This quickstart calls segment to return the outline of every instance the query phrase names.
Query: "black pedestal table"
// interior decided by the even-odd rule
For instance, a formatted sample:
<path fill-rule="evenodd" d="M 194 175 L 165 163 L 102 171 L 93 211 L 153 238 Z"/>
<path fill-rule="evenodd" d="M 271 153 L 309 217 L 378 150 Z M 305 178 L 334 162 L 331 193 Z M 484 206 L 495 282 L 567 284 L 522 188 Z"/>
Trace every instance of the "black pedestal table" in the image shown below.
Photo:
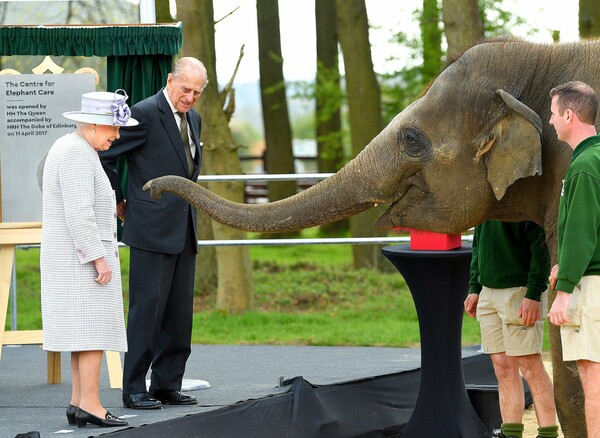
<path fill-rule="evenodd" d="M 464 381 L 461 346 L 462 323 L 464 308 L 463 303 L 468 291 L 469 271 L 471 256 L 471 247 L 469 243 L 459 248 L 450 250 L 411 250 L 407 244 L 383 247 L 382 252 L 394 265 L 403 276 L 412 294 L 418 316 L 421 342 L 421 377 L 416 404 L 410 419 L 403 429 L 402 438 L 456 437 L 467 438 L 490 437 L 486 427 L 479 418 L 469 400 Z"/>

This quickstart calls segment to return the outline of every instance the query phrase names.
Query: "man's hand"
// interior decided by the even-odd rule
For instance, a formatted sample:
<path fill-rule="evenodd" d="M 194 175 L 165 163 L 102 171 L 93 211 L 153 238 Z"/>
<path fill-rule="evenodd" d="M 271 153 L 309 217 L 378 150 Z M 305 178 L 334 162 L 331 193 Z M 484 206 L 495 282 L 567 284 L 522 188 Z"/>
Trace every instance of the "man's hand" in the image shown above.
<path fill-rule="evenodd" d="M 562 291 L 557 291 L 556 296 L 550 310 L 548 316 L 551 323 L 557 326 L 560 326 L 568 323 L 567 312 L 570 300 L 570 294 L 566 292 Z"/>
<path fill-rule="evenodd" d="M 476 317 L 476 313 L 479 295 L 475 293 L 469 293 L 467 297 L 464 302 L 464 305 L 465 311 L 468 315 L 472 317 Z"/>
<path fill-rule="evenodd" d="M 522 319 L 525 326 L 529 326 L 534 325 L 536 321 L 540 320 L 541 308 L 541 302 L 527 298 L 523 298 L 520 305 L 519 311 L 519 315 Z"/>
<path fill-rule="evenodd" d="M 551 272 L 549 278 L 550 288 L 554 290 L 557 282 L 558 267 L 558 264 L 557 264 L 552 267 Z"/>
<path fill-rule="evenodd" d="M 125 206 L 126 202 L 125 200 L 121 200 L 117 205 L 116 210 L 117 216 L 124 224 Z"/>

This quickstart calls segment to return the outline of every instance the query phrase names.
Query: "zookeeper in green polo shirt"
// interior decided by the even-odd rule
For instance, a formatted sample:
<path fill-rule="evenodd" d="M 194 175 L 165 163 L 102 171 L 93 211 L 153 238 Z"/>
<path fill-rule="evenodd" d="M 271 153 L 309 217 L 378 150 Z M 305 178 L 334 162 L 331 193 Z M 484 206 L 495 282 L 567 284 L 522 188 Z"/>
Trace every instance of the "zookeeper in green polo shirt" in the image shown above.
<path fill-rule="evenodd" d="M 589 85 L 579 81 L 571 81 L 553 88 L 550 92 L 551 102 L 551 117 L 549 123 L 555 128 L 558 139 L 568 144 L 574 151 L 564 180 L 560 198 L 557 231 L 558 241 L 558 264 L 552 270 L 550 283 L 556 290 L 556 295 L 548 316 L 551 323 L 560 327 L 563 357 L 563 361 L 576 361 L 585 399 L 585 418 L 588 438 L 600 438 L 600 138 L 595 127 L 599 103 L 595 92 Z"/>
<path fill-rule="evenodd" d="M 521 374 L 530 387 L 538 423 L 538 438 L 558 438 L 558 430 L 552 382 L 544 367 L 541 355 L 542 351 L 544 321 L 547 305 L 547 288 L 550 265 L 544 230 L 534 222 L 503 222 L 491 220 L 475 227 L 472 255 L 469 293 L 464 303 L 466 314 L 477 318 L 480 324 L 483 352 L 490 355 L 498 382 L 499 399 L 502 421 L 500 438 L 523 438 L 524 391 Z"/>

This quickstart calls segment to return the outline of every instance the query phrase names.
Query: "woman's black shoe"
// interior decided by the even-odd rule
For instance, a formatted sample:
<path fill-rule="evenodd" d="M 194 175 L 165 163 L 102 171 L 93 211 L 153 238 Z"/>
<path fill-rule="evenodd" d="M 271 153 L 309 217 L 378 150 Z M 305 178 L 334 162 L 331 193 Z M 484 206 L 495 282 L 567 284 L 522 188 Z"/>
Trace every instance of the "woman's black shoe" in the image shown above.
<path fill-rule="evenodd" d="M 87 423 L 93 424 L 100 427 L 115 427 L 126 426 L 129 424 L 124 420 L 120 419 L 107 411 L 104 419 L 102 419 L 79 408 L 78 408 L 75 414 L 76 423 L 78 427 L 82 428 L 86 427 Z"/>
<path fill-rule="evenodd" d="M 77 407 L 71 404 L 70 403 L 66 409 L 66 415 L 68 422 L 69 425 L 75 425 L 76 423 L 75 415 L 77 410 Z"/>

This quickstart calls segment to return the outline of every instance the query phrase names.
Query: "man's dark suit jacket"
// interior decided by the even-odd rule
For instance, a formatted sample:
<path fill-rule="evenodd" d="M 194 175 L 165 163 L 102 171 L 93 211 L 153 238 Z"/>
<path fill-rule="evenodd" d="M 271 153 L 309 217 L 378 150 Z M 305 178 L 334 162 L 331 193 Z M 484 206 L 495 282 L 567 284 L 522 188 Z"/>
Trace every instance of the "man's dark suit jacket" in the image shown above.
<path fill-rule="evenodd" d="M 200 142 L 201 120 L 199 114 L 193 110 L 188 111 L 187 116 L 189 130 L 196 147 L 195 161 L 197 166 L 195 173 L 191 177 L 187 175 L 187 163 L 179 130 L 170 107 L 161 89 L 157 94 L 142 101 L 132 107 L 132 117 L 139 121 L 139 125 L 134 127 L 120 128 L 120 139 L 114 142 L 110 149 L 99 153 L 102 163 L 116 192 L 117 203 L 123 199 L 119 176 L 115 168 L 119 155 L 126 157 L 128 169 L 128 183 L 122 241 L 131 247 L 160 253 L 177 254 L 181 252 L 184 245 L 190 210 L 193 216 L 194 236 L 196 236 L 197 211 L 186 202 L 173 194 L 165 193 L 159 201 L 151 199 L 148 191 L 142 191 L 143 185 L 151 179 L 166 175 L 174 175 L 189 178 L 196 182 L 201 164 L 202 150 Z"/>

